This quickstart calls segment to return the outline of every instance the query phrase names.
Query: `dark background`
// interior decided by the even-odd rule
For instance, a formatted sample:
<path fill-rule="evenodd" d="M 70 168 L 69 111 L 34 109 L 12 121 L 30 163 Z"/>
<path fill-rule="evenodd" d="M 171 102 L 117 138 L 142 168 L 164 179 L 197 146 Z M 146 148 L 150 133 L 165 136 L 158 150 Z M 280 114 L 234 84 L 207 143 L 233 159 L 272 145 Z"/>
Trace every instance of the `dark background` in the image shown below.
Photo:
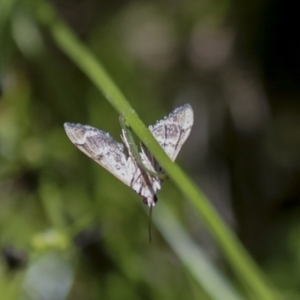
<path fill-rule="evenodd" d="M 236 233 L 249 252 L 281 293 L 292 299 L 300 298 L 300 117 L 299 87 L 300 75 L 300 37 L 298 12 L 294 1 L 140 1 L 55 0 L 51 2 L 60 16 L 99 59 L 145 123 L 152 124 L 183 103 L 190 103 L 194 109 L 195 121 L 191 134 L 179 155 L 178 162 L 206 194 L 223 219 Z M 36 18 L 34 1 L 7 0 L 0 4 L 0 245 L 2 252 L 0 267 L 0 287 L 5 299 L 17 299 L 21 293 L 30 299 L 161 299 L 200 299 L 210 299 L 194 281 L 187 270 L 157 230 L 153 231 L 154 241 L 148 244 L 147 220 L 137 195 L 77 150 L 66 137 L 62 126 L 65 121 L 92 125 L 106 131 L 119 141 L 120 128 L 117 113 L 82 72 L 57 46 L 45 27 L 40 26 Z M 191 205 L 169 180 L 157 196 L 172 207 L 179 221 L 194 240 L 224 272 L 228 270 L 216 245 Z M 41 298 L 39 285 L 49 298 Z M 159 201 L 154 210 L 159 210 Z"/>

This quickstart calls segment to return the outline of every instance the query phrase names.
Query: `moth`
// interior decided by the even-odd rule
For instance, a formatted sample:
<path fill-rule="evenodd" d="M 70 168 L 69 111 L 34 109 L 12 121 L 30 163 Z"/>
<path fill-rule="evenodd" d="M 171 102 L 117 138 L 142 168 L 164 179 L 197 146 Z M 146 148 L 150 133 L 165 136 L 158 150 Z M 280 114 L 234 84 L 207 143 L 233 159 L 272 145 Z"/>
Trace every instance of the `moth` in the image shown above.
<path fill-rule="evenodd" d="M 152 208 L 157 201 L 157 191 L 160 190 L 164 178 L 159 175 L 165 174 L 154 157 L 141 142 L 138 157 L 134 153 L 131 142 L 125 129 L 123 127 L 121 137 L 124 144 L 117 142 L 107 133 L 91 126 L 71 123 L 65 123 L 64 128 L 68 137 L 75 146 L 89 157 L 107 170 L 142 197 L 144 203 Z M 174 161 L 190 133 L 193 123 L 193 112 L 192 108 L 188 103 L 176 109 L 163 119 L 156 122 L 156 124 L 148 127 L 154 137 L 172 161 Z"/>

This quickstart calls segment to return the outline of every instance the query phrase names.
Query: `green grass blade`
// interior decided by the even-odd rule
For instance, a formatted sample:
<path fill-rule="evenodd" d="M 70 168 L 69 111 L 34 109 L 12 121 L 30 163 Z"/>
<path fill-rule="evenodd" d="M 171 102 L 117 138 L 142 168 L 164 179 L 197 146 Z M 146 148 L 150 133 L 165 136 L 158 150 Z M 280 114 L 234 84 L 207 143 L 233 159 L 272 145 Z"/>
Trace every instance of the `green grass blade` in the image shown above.
<path fill-rule="evenodd" d="M 39 20 L 47 27 L 59 47 L 87 76 L 106 97 L 113 107 L 124 117 L 126 121 L 140 139 L 153 154 L 165 171 L 178 187 L 193 203 L 203 218 L 237 276 L 250 292 L 255 299 L 278 299 L 275 290 L 271 288 L 265 277 L 245 250 L 241 245 L 236 237 L 221 220 L 207 199 L 198 188 L 191 180 L 176 164 L 172 163 L 164 151 L 159 145 L 120 91 L 99 62 L 95 57 L 76 37 L 56 15 L 51 6 L 46 2 L 42 0 L 36 0 L 34 2 Z"/>
<path fill-rule="evenodd" d="M 213 299 L 222 300 L 240 300 L 244 299 L 235 290 L 225 276 L 210 263 L 210 260 L 204 252 L 193 242 L 180 225 L 166 204 L 159 202 L 159 210 L 155 210 L 155 214 L 153 215 L 153 219 L 156 225 L 164 237 L 181 260 L 199 283 Z"/>

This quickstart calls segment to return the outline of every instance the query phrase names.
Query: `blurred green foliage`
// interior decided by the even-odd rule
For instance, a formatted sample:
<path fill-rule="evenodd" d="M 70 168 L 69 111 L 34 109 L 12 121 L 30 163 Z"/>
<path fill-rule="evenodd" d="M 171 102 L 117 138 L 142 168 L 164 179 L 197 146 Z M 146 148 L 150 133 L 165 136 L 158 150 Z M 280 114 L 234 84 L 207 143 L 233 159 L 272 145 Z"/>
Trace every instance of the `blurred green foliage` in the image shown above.
<path fill-rule="evenodd" d="M 158 230 L 153 231 L 153 243 L 148 243 L 147 218 L 139 197 L 110 174 L 83 155 L 68 141 L 62 126 L 65 121 L 89 124 L 109 132 L 117 141 L 120 133 L 118 115 L 94 85 L 62 51 L 52 38 L 47 27 L 40 25 L 36 12 L 38 1 L 7 0 L 0 3 L 0 242 L 2 257 L 0 264 L 0 287 L 1 299 L 215 299 L 256 299 L 229 270 L 223 255 L 192 206 L 170 181 L 166 181 L 158 195 L 159 201 L 153 212 Z M 292 59 L 298 44 L 290 45 L 278 63 L 279 40 L 288 31 L 278 20 L 286 15 L 279 4 L 268 5 L 262 1 L 243 5 L 228 1 L 143 1 L 66 1 L 56 0 L 51 3 L 61 17 L 102 63 L 145 123 L 152 124 L 181 103 L 191 103 L 195 113 L 195 126 L 179 158 L 179 162 L 209 197 L 221 216 L 238 234 L 242 242 L 282 295 L 289 299 L 299 299 L 299 214 L 300 178 L 299 89 L 284 83 L 300 80 L 292 71 L 299 65 L 299 58 Z M 278 37 L 271 31 L 277 29 Z"/>

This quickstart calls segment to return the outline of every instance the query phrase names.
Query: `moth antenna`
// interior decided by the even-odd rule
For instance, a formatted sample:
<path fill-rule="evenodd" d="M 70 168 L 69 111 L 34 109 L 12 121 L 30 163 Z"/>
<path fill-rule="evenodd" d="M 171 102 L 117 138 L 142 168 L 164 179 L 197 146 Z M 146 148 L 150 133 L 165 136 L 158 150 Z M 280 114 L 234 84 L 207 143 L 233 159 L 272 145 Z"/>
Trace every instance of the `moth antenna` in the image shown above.
<path fill-rule="evenodd" d="M 153 206 L 151 205 L 150 204 L 149 211 L 149 218 L 148 231 L 149 239 L 149 243 L 151 243 L 152 239 L 152 210 Z"/>

